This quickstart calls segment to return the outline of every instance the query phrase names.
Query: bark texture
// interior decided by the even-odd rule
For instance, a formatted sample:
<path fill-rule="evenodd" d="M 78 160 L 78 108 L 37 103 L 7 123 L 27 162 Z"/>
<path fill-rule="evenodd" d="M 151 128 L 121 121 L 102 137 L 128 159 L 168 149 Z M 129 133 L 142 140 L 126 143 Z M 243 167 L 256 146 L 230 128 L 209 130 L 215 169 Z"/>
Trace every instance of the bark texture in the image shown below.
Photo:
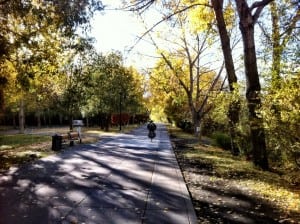
<path fill-rule="evenodd" d="M 222 48 L 227 76 L 230 90 L 232 93 L 234 90 L 234 84 L 237 83 L 237 77 L 235 71 L 231 48 L 230 41 L 223 13 L 223 0 L 211 0 L 212 4 L 215 14 Z M 240 102 L 237 98 L 237 101 L 230 103 L 228 112 L 227 116 L 229 120 L 229 129 L 231 141 L 231 150 L 233 155 L 238 155 L 239 151 L 238 147 L 236 143 L 236 139 L 237 135 L 236 126 L 239 121 Z"/>
<path fill-rule="evenodd" d="M 253 3 L 251 9 L 248 5 L 246 0 L 236 0 L 236 3 L 240 21 L 239 26 L 242 35 L 244 50 L 244 57 L 245 73 L 247 82 L 246 97 L 248 106 L 249 114 L 249 121 L 251 137 L 253 160 L 254 164 L 260 167 L 266 171 L 269 167 L 267 155 L 265 137 L 265 133 L 263 125 L 263 120 L 261 116 L 257 112 L 261 105 L 260 92 L 261 89 L 259 79 L 257 64 L 255 47 L 254 30 L 254 26 L 257 19 L 262 9 L 269 1 L 265 1 L 257 2 Z M 253 16 L 251 11 L 257 7 L 257 8 Z"/>

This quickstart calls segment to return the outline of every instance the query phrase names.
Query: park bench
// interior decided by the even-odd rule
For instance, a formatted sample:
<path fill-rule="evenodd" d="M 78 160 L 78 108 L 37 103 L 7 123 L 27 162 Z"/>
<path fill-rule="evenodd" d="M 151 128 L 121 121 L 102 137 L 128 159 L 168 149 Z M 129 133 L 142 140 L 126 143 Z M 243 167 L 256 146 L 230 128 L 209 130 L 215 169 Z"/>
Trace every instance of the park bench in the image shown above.
<path fill-rule="evenodd" d="M 69 145 L 72 146 L 74 145 L 74 141 L 79 141 L 80 144 L 81 142 L 81 137 L 79 133 L 77 132 L 69 132 L 66 134 L 62 134 L 61 137 L 62 135 L 62 139 L 63 143 L 68 142 L 69 142 Z"/>
<path fill-rule="evenodd" d="M 69 144 L 69 146 L 73 146 L 75 141 L 79 141 L 79 143 L 83 143 L 82 142 L 81 136 L 79 132 L 69 132 L 66 134 L 57 134 L 53 136 L 52 137 L 52 150 L 60 150 L 62 148 L 62 144 L 68 142 Z"/>

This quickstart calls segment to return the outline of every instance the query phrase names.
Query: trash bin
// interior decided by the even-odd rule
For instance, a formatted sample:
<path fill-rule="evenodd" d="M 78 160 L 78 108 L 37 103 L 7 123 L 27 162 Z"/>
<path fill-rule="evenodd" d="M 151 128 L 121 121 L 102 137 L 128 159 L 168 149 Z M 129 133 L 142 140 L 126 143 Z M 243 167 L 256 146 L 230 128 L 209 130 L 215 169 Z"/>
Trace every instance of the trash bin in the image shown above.
<path fill-rule="evenodd" d="M 61 150 L 62 146 L 62 136 L 55 134 L 57 135 L 52 136 L 52 150 L 56 151 Z"/>

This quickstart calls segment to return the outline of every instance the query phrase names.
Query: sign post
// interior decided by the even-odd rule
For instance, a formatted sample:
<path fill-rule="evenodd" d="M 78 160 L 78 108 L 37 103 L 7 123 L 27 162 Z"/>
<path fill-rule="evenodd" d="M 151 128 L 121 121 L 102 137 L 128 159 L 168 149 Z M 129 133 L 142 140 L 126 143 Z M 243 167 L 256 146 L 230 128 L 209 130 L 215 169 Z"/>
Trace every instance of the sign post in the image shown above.
<path fill-rule="evenodd" d="M 83 120 L 73 120 L 73 126 L 77 128 L 77 130 L 80 140 L 80 144 L 81 142 L 82 137 L 81 134 L 81 127 L 84 126 Z"/>

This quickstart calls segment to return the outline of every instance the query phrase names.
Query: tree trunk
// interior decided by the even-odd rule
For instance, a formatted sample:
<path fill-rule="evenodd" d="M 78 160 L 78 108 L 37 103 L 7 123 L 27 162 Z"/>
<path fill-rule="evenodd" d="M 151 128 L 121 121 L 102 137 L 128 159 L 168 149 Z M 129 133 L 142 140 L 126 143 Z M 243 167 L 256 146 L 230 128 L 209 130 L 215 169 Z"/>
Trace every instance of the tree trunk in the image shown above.
<path fill-rule="evenodd" d="M 73 115 L 69 115 L 69 127 L 70 131 L 73 131 Z"/>
<path fill-rule="evenodd" d="M 4 114 L 5 103 L 4 100 L 4 92 L 3 87 L 4 86 L 0 85 L 0 114 L 3 113 Z"/>
<path fill-rule="evenodd" d="M 51 114 L 49 109 L 47 109 L 48 119 L 48 125 L 51 126 L 52 124 L 51 118 L 52 120 Z"/>
<path fill-rule="evenodd" d="M 108 133 L 109 129 L 110 123 L 111 114 L 105 114 L 105 131 L 107 131 Z"/>
<path fill-rule="evenodd" d="M 38 129 L 39 128 L 41 128 L 41 112 L 38 110 L 36 114 L 37 122 Z"/>
<path fill-rule="evenodd" d="M 260 108 L 261 101 L 260 96 L 260 91 L 261 89 L 259 79 L 257 66 L 255 46 L 254 35 L 254 22 L 252 14 L 251 16 L 251 11 L 245 1 L 236 0 L 240 21 L 240 30 L 241 30 L 244 48 L 244 57 L 245 73 L 247 82 L 246 97 L 248 106 L 249 114 L 249 121 L 251 137 L 253 160 L 254 164 L 260 167 L 265 170 L 268 169 L 268 162 L 266 149 L 265 134 L 263 124 L 263 120 L 261 116 L 258 116 L 257 110 Z"/>
<path fill-rule="evenodd" d="M 240 105 L 240 101 L 238 100 L 231 102 L 229 106 L 229 109 L 227 117 L 229 118 L 229 130 L 231 141 L 231 153 L 236 156 L 240 154 L 240 151 L 238 147 L 237 140 L 237 136 L 236 125 L 238 124 L 239 120 Z"/>
<path fill-rule="evenodd" d="M 231 92 L 235 91 L 234 90 L 234 84 L 237 83 L 237 77 L 235 71 L 230 43 L 230 39 L 227 30 L 223 14 L 223 0 L 212 0 L 212 5 L 215 13 L 217 24 L 218 29 L 220 37 L 221 43 L 224 59 L 226 71 L 227 74 L 229 87 Z M 229 108 L 227 116 L 229 120 L 229 129 L 231 140 L 231 151 L 233 155 L 238 155 L 239 151 L 238 147 L 236 143 L 236 126 L 239 121 L 240 103 L 238 99 L 234 102 L 230 102 Z"/>
<path fill-rule="evenodd" d="M 89 117 L 87 115 L 86 120 L 86 127 L 89 127 Z"/>
<path fill-rule="evenodd" d="M 197 127 L 201 126 L 200 125 L 200 118 L 199 114 L 194 106 L 193 101 L 192 95 L 192 91 L 186 92 L 187 93 L 189 108 L 192 116 L 192 120 L 194 128 L 194 135 L 197 137 L 199 137 L 199 132 L 197 131 Z"/>
<path fill-rule="evenodd" d="M 18 129 L 17 128 L 16 118 L 17 114 L 13 113 L 13 125 L 14 129 Z"/>
<path fill-rule="evenodd" d="M 281 59 L 282 49 L 283 49 L 280 45 L 280 36 L 279 19 L 278 10 L 276 2 L 275 1 L 271 3 L 271 10 L 272 30 L 272 86 L 276 88 L 280 86 L 280 77 Z"/>
<path fill-rule="evenodd" d="M 199 114 L 195 109 L 196 108 L 191 108 L 192 113 L 192 117 L 194 126 L 194 133 L 196 137 L 200 137 L 200 126 L 201 120 Z"/>
<path fill-rule="evenodd" d="M 61 112 L 59 115 L 59 125 L 63 125 L 63 116 Z"/>
<path fill-rule="evenodd" d="M 45 126 L 47 126 L 47 123 L 46 114 L 44 110 L 43 117 L 43 121 Z"/>
<path fill-rule="evenodd" d="M 230 39 L 227 30 L 223 14 L 223 0 L 212 0 L 212 3 L 216 18 L 218 30 L 219 32 L 222 49 L 224 58 L 226 71 L 227 73 L 230 90 L 232 91 L 234 90 L 234 86 L 233 84 L 237 82 L 237 77 L 235 73 L 235 70 L 233 60 L 231 47 L 230 43 Z"/>
<path fill-rule="evenodd" d="M 25 121 L 24 106 L 24 100 L 22 99 L 20 100 L 19 109 L 19 130 L 21 134 L 24 134 L 25 130 Z"/>

